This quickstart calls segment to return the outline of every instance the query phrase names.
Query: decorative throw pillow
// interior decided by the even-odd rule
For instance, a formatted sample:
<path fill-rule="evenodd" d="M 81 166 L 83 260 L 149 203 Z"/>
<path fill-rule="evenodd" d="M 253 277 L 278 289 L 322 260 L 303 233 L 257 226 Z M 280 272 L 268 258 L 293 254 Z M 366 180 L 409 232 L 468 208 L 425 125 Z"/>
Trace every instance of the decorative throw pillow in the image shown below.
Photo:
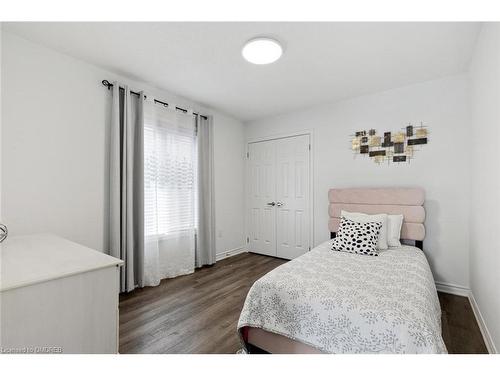
<path fill-rule="evenodd" d="M 376 214 L 372 215 L 363 213 L 354 212 L 350 212 L 341 210 L 341 216 L 356 222 L 364 223 L 369 222 L 381 222 L 382 226 L 379 235 L 377 245 L 377 249 L 382 250 L 388 249 L 388 215 L 383 213 L 381 214 Z"/>
<path fill-rule="evenodd" d="M 358 222 L 342 217 L 340 223 L 337 235 L 334 239 L 332 245 L 332 250 L 341 251 L 352 253 L 375 256 L 378 256 L 377 249 L 377 243 L 380 230 L 382 226 L 382 222 L 366 222 L 364 223 Z"/>
<path fill-rule="evenodd" d="M 388 226 L 387 237 L 387 242 L 389 247 L 401 247 L 400 236 L 403 220 L 403 215 L 388 215 L 387 228 Z"/>

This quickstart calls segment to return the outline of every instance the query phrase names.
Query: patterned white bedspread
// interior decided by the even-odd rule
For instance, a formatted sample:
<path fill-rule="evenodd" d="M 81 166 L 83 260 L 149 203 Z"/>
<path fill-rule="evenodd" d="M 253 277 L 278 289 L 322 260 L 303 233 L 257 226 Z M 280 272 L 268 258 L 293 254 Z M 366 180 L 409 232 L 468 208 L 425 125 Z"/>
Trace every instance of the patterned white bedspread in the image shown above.
<path fill-rule="evenodd" d="M 280 266 L 256 281 L 248 293 L 238 324 L 238 332 L 244 326 L 255 327 L 279 334 L 329 353 L 447 353 L 441 334 L 441 312 L 432 274 L 423 252 L 417 248 L 409 246 L 381 251 L 379 258 L 330 250 L 332 241 L 328 241 L 302 256 Z"/>

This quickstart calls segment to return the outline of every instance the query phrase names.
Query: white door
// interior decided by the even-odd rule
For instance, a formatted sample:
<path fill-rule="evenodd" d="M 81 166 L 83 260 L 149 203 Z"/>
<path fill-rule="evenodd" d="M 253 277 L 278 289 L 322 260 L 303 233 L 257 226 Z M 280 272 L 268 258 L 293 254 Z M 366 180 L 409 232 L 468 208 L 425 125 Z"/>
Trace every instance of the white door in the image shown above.
<path fill-rule="evenodd" d="M 249 251 L 267 255 L 276 256 L 276 212 L 274 202 L 276 191 L 275 169 L 276 167 L 276 150 L 275 143 L 271 141 L 249 144 L 248 153 L 249 211 L 249 215 L 248 219 L 249 227 L 248 241 Z"/>
<path fill-rule="evenodd" d="M 310 200 L 309 161 L 310 153 L 309 146 L 310 142 L 308 135 L 286 138 L 277 140 L 277 165 L 276 170 L 277 184 L 276 204 L 277 218 L 277 257 L 291 259 L 300 256 L 309 250 L 310 242 L 310 213 L 309 206 Z"/>
<path fill-rule="evenodd" d="M 310 249 L 310 143 L 309 134 L 248 144 L 248 176 L 249 198 L 248 226 L 249 230 L 248 239 L 249 251 L 266 255 L 276 256 L 281 258 L 292 259 L 303 254 Z"/>

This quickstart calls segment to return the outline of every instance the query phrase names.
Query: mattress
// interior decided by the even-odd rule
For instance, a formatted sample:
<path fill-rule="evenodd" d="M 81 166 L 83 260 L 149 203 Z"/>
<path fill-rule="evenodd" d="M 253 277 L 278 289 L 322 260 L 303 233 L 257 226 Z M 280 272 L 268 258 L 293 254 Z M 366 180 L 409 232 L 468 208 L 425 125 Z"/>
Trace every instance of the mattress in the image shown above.
<path fill-rule="evenodd" d="M 424 253 L 411 245 L 380 251 L 378 257 L 331 251 L 331 241 L 327 241 L 304 255 L 278 267 L 255 282 L 247 295 L 238 324 L 238 331 L 244 346 L 249 341 L 267 351 L 283 353 L 310 352 L 337 353 L 447 353 L 441 334 L 441 312 L 433 277 Z"/>

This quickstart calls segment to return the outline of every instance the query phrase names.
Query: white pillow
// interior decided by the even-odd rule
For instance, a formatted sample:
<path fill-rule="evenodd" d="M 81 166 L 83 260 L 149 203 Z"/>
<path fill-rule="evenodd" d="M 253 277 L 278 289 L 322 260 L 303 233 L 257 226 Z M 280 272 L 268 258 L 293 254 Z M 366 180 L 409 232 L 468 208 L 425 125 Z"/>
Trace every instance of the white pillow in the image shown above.
<path fill-rule="evenodd" d="M 400 236 L 403 220 L 403 215 L 387 215 L 388 219 L 387 224 L 388 224 L 387 241 L 389 247 L 401 247 Z"/>
<path fill-rule="evenodd" d="M 387 240 L 388 236 L 388 227 L 387 223 L 388 221 L 387 214 L 370 215 L 362 213 L 355 213 L 349 212 L 342 210 L 341 212 L 341 216 L 353 221 L 361 223 L 372 222 L 381 222 L 382 226 L 380 230 L 377 246 L 378 249 L 383 250 L 388 249 L 388 244 Z"/>

